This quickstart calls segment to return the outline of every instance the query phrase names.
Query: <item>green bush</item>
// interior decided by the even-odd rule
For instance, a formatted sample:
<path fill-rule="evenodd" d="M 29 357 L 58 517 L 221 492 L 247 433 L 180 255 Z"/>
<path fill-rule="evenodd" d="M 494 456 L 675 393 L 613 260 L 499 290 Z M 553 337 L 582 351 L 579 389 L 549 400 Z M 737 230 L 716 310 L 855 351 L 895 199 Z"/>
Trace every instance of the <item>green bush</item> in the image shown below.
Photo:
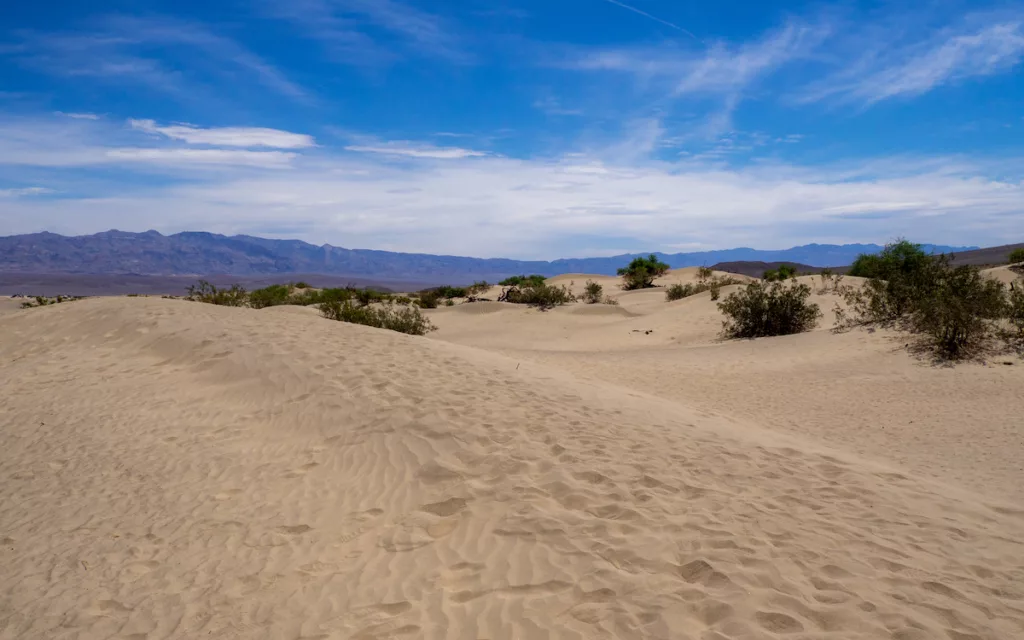
<path fill-rule="evenodd" d="M 467 297 L 467 289 L 463 287 L 456 287 L 445 285 L 435 288 L 435 291 L 439 297 L 450 299 Z"/>
<path fill-rule="evenodd" d="M 666 288 L 666 301 L 675 301 L 693 295 L 695 287 L 691 282 L 684 285 L 680 283 L 675 283 Z"/>
<path fill-rule="evenodd" d="M 720 295 L 720 291 L 722 287 L 734 284 L 742 284 L 741 280 L 728 276 L 718 276 L 692 283 L 683 284 L 675 283 L 669 286 L 666 290 L 666 301 L 673 301 L 692 296 L 707 291 L 711 291 L 711 300 L 717 300 Z"/>
<path fill-rule="evenodd" d="M 536 307 L 543 311 L 561 305 L 576 301 L 575 297 L 566 286 L 556 286 L 544 284 L 524 287 L 514 286 L 503 291 L 498 301 L 519 304 L 523 304 Z"/>
<path fill-rule="evenodd" d="M 764 272 L 763 277 L 764 280 L 770 282 L 782 282 L 794 277 L 798 274 L 796 268 L 788 264 L 783 264 L 774 270 L 768 270 Z"/>
<path fill-rule="evenodd" d="M 322 316 L 329 319 L 391 330 L 412 335 L 423 335 L 437 328 L 414 307 L 396 307 L 390 303 L 386 303 L 381 306 L 357 306 L 350 300 L 341 301 L 336 299 L 327 301 L 321 304 L 320 311 Z"/>
<path fill-rule="evenodd" d="M 487 292 L 493 286 L 485 280 L 474 282 L 474 284 L 466 288 L 467 297 L 472 298 L 476 298 L 481 294 Z"/>
<path fill-rule="evenodd" d="M 709 284 L 710 299 L 713 301 L 719 300 L 721 292 L 722 282 L 717 280 L 712 280 Z"/>
<path fill-rule="evenodd" d="M 743 289 L 728 296 L 718 307 L 727 318 L 723 323 L 723 334 L 729 338 L 751 338 L 795 334 L 812 329 L 822 315 L 818 306 L 807 301 L 811 293 L 809 285 L 793 283 L 787 286 L 780 282 L 752 282 Z"/>
<path fill-rule="evenodd" d="M 300 282 L 292 283 L 291 287 L 292 286 L 297 289 L 310 289 L 311 287 L 307 282 L 303 281 L 298 281 Z"/>
<path fill-rule="evenodd" d="M 515 286 L 518 287 L 528 287 L 539 286 L 545 284 L 546 278 L 542 275 L 534 274 L 529 276 L 524 275 L 512 276 L 500 281 L 498 285 L 505 287 Z"/>
<path fill-rule="evenodd" d="M 248 305 L 248 294 L 244 288 L 236 284 L 227 289 L 219 288 L 205 280 L 201 280 L 186 289 L 187 293 L 186 299 L 215 305 L 241 307 Z"/>
<path fill-rule="evenodd" d="M 848 271 L 848 275 L 856 277 L 890 279 L 902 274 L 910 274 L 918 271 L 933 258 L 923 250 L 919 244 L 912 243 L 904 239 L 900 239 L 892 243 L 887 244 L 879 254 L 860 254 L 855 260 Z"/>
<path fill-rule="evenodd" d="M 603 298 L 603 287 L 599 283 L 588 280 L 585 286 L 585 290 L 583 296 L 583 301 L 588 304 L 593 304 L 600 303 Z"/>
<path fill-rule="evenodd" d="M 84 299 L 85 296 L 70 296 L 58 295 L 54 297 L 40 296 L 34 296 L 32 300 L 22 302 L 20 306 L 24 309 L 43 306 L 47 306 Z"/>
<path fill-rule="evenodd" d="M 420 292 L 419 297 L 416 301 L 416 303 L 420 308 L 427 309 L 437 309 L 441 297 L 435 290 L 427 290 Z"/>
<path fill-rule="evenodd" d="M 1012 250 L 1008 255 L 1007 258 L 1008 263 L 1015 264 L 1024 262 L 1024 247 Z"/>
<path fill-rule="evenodd" d="M 249 294 L 249 306 L 255 309 L 260 309 L 273 306 L 292 304 L 292 285 L 275 284 L 261 289 L 252 290 Z"/>
<path fill-rule="evenodd" d="M 908 260 L 881 261 L 882 268 L 874 272 L 886 274 L 889 278 L 871 277 L 860 290 L 850 288 L 844 294 L 850 310 L 849 314 L 837 313 L 836 331 L 856 325 L 877 325 L 896 328 L 918 336 L 923 340 L 917 345 L 928 350 L 937 358 L 954 360 L 975 356 L 998 336 L 1016 340 L 1001 327 L 1004 319 L 1013 327 L 1019 301 L 1015 288 L 1006 296 L 1004 285 L 999 281 L 985 276 L 978 267 L 967 265 L 953 267 L 948 256 L 925 256 L 924 260 L 911 253 Z"/>
<path fill-rule="evenodd" d="M 996 323 L 1005 315 L 1007 303 L 1004 292 L 1004 285 L 997 280 L 985 277 L 977 267 L 965 265 L 959 267 L 936 270 L 937 279 L 927 293 L 916 297 L 913 308 L 903 324 L 913 332 L 927 335 L 931 340 L 935 352 L 950 359 L 956 359 L 970 355 L 983 345 L 997 327 Z"/>
<path fill-rule="evenodd" d="M 1012 285 L 1006 304 L 1007 320 L 1012 328 L 1013 332 L 1009 337 L 1020 345 L 1024 344 L 1024 287 Z"/>
<path fill-rule="evenodd" d="M 669 269 L 669 265 L 660 261 L 654 253 L 648 256 L 634 258 L 627 266 L 617 270 L 617 274 L 624 278 L 622 288 L 626 290 L 633 290 L 653 287 L 654 278 L 664 275 Z"/>
<path fill-rule="evenodd" d="M 705 282 L 713 277 L 713 271 L 710 267 L 702 266 L 698 267 L 697 274 L 697 278 L 699 282 Z"/>

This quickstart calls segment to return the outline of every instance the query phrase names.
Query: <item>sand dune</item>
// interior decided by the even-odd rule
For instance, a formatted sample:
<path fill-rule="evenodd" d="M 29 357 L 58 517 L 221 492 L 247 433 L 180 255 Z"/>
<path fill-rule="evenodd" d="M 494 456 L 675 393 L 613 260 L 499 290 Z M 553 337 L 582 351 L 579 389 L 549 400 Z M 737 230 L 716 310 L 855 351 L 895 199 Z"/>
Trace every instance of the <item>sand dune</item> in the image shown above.
<path fill-rule="evenodd" d="M 1004 394 L 1006 412 L 1017 410 L 1022 367 L 956 369 L 967 389 L 915 384 L 916 377 L 945 375 L 886 350 L 878 336 L 815 334 L 727 345 L 714 342 L 710 299 L 659 302 L 641 292 L 621 295 L 618 311 L 602 314 L 571 307 L 544 313 L 481 303 L 431 312 L 441 331 L 421 339 L 322 319 L 304 308 L 234 309 L 163 299 L 97 299 L 0 315 L 3 436 L 0 526 L 0 638 L 54 638 L 791 638 L 1004 639 L 1024 636 L 1024 509 L 1013 506 L 1009 469 L 998 469 L 999 456 L 1020 453 L 1019 420 L 1004 414 L 1005 443 L 995 435 L 991 397 L 967 397 L 987 384 Z M 922 469 L 878 453 L 861 417 L 865 412 L 926 411 L 956 400 L 968 404 L 958 434 L 938 416 L 926 429 L 893 437 L 949 463 L 923 478 Z M 953 462 L 974 441 L 993 456 L 976 485 L 962 481 Z M 899 396 L 857 402 L 865 380 L 918 391 L 909 409 L 893 408 Z M 825 438 L 826 426 L 837 433 L 852 428 L 848 441 Z M 807 396 L 818 394 L 822 409 L 815 414 Z"/>

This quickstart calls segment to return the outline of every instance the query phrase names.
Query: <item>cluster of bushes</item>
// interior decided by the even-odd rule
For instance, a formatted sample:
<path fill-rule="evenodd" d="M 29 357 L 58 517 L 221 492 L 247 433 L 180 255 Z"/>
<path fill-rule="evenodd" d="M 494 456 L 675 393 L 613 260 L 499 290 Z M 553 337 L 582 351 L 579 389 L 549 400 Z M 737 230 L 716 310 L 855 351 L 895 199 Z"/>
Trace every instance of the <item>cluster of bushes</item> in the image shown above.
<path fill-rule="evenodd" d="M 415 304 L 421 308 L 432 309 L 437 308 L 442 301 L 448 306 L 454 305 L 454 299 L 463 298 L 471 302 L 480 300 L 479 295 L 490 289 L 491 284 L 484 281 L 479 281 L 467 287 L 458 287 L 447 285 L 421 290 L 416 295 Z"/>
<path fill-rule="evenodd" d="M 722 287 L 734 284 L 742 284 L 741 280 L 728 276 L 714 276 L 712 270 L 707 267 L 700 267 L 697 274 L 698 278 L 697 282 L 684 284 L 678 283 L 672 284 L 666 290 L 666 301 L 673 301 L 692 296 L 710 290 L 712 301 L 719 300 Z"/>
<path fill-rule="evenodd" d="M 525 275 L 512 276 L 498 282 L 498 286 L 509 287 L 533 287 L 543 285 L 546 280 L 545 276 L 536 274 L 527 276 Z"/>
<path fill-rule="evenodd" d="M 781 264 L 777 269 L 765 271 L 762 276 L 765 281 L 772 282 L 782 282 L 796 277 L 797 271 L 794 266 L 787 264 Z"/>
<path fill-rule="evenodd" d="M 23 301 L 20 306 L 24 309 L 51 305 L 80 300 L 85 296 L 72 296 L 58 295 L 54 297 L 42 296 L 34 296 L 29 300 Z"/>
<path fill-rule="evenodd" d="M 973 357 L 985 349 L 1002 347 L 1020 349 L 1024 338 L 1024 294 L 1014 285 L 1008 291 L 1003 283 L 983 275 L 978 267 L 970 265 L 953 266 L 948 255 L 928 255 L 916 244 L 901 240 L 890 244 L 880 254 L 859 256 L 849 273 L 869 278 L 862 289 L 847 287 L 843 292 L 850 311 L 837 307 L 836 331 L 859 325 L 874 325 L 897 328 L 921 337 L 918 347 L 927 348 L 935 357 L 954 359 Z"/>
<path fill-rule="evenodd" d="M 398 305 L 390 300 L 379 306 L 360 305 L 351 299 L 344 300 L 332 299 L 319 304 L 321 315 L 328 319 L 387 329 L 411 335 L 423 335 L 437 328 L 415 307 Z"/>
<path fill-rule="evenodd" d="M 249 297 L 246 289 L 236 284 L 228 288 L 220 288 L 205 280 L 200 280 L 194 285 L 188 286 L 186 298 L 188 300 L 223 306 L 241 307 L 248 306 Z"/>
<path fill-rule="evenodd" d="M 718 303 L 718 308 L 727 318 L 723 323 L 723 336 L 730 338 L 751 338 L 795 334 L 813 329 L 822 314 L 817 304 L 807 302 L 812 290 L 808 285 L 795 283 L 785 284 L 779 281 L 750 283 L 743 289 L 731 294 L 722 302 Z"/>
<path fill-rule="evenodd" d="M 669 265 L 660 261 L 654 253 L 648 256 L 634 258 L 627 266 L 617 270 L 617 274 L 623 277 L 623 290 L 633 290 L 654 287 L 653 280 L 663 275 L 670 269 Z"/>
<path fill-rule="evenodd" d="M 1012 264 L 1024 263 L 1024 248 L 1018 248 L 1013 250 L 1009 253 L 1007 257 L 1007 263 Z"/>
<path fill-rule="evenodd" d="M 497 301 L 518 304 L 523 304 L 535 307 L 543 311 L 558 306 L 577 301 L 575 297 L 567 287 L 550 285 L 543 282 L 539 284 L 524 286 L 512 286 L 504 289 Z"/>

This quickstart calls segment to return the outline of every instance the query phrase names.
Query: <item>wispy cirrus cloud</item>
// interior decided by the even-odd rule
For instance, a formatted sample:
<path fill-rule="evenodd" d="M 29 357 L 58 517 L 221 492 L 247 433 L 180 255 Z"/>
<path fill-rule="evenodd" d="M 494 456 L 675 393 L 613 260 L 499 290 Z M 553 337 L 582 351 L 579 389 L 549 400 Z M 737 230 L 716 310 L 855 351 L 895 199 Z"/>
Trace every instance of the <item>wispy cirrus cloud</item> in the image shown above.
<path fill-rule="evenodd" d="M 739 43 L 716 41 L 698 47 L 672 42 L 652 46 L 581 49 L 552 62 L 556 66 L 583 71 L 619 73 L 634 79 L 636 86 L 664 109 L 666 105 L 689 100 L 713 100 L 717 106 L 706 113 L 705 122 L 698 132 L 703 136 L 714 136 L 731 129 L 733 113 L 750 92 L 761 86 L 772 75 L 786 65 L 809 56 L 827 37 L 832 29 L 825 22 L 807 23 L 793 21 L 752 41 Z"/>
<path fill-rule="evenodd" d="M 1012 20 L 1003 20 L 981 26 L 974 25 L 946 29 L 921 41 L 907 44 L 896 41 L 867 43 L 868 52 L 828 79 L 814 84 L 798 94 L 797 102 L 808 103 L 826 100 L 869 106 L 890 99 L 916 97 L 943 86 L 1010 71 L 1024 60 L 1024 18 Z"/>
<path fill-rule="evenodd" d="M 240 72 L 246 80 L 293 100 L 309 100 L 309 92 L 287 78 L 282 71 L 232 39 L 215 33 L 205 24 L 166 17 L 145 18 L 115 15 L 93 20 L 84 30 L 50 33 L 22 32 L 20 42 L 7 48 L 7 56 L 30 68 L 57 76 L 92 79 L 121 84 L 140 85 L 160 93 L 186 98 L 196 92 L 197 84 L 213 85 L 227 77 L 237 80 Z M 181 66 L 190 69 L 188 74 L 182 73 Z"/>
<path fill-rule="evenodd" d="M 180 149 L 158 148 L 118 148 L 105 151 L 105 157 L 113 162 L 139 162 L 176 165 L 192 164 L 207 165 L 221 165 L 270 168 L 287 168 L 296 156 L 292 153 L 273 151 L 252 151 L 229 149 Z"/>
<path fill-rule="evenodd" d="M 452 25 L 439 16 L 394 0 L 294 0 L 282 3 L 275 0 L 264 0 L 263 5 L 265 13 L 270 17 L 290 21 L 307 37 L 319 41 L 337 62 L 354 66 L 377 66 L 394 62 L 400 58 L 399 48 L 451 62 L 462 63 L 471 61 L 472 57 L 460 44 Z"/>
<path fill-rule="evenodd" d="M 0 198 L 12 198 L 43 195 L 53 193 L 52 189 L 41 187 L 24 187 L 22 188 L 14 188 L 0 189 Z"/>
<path fill-rule="evenodd" d="M 448 160 L 488 156 L 488 152 L 459 147 L 440 147 L 428 144 L 408 141 L 361 141 L 361 143 L 344 146 L 345 150 L 354 152 L 375 154 L 387 156 L 401 156 L 411 158 Z"/>
<path fill-rule="evenodd" d="M 269 128 L 237 127 L 202 128 L 182 124 L 162 126 L 157 125 L 155 121 L 146 119 L 130 119 L 128 124 L 135 130 L 193 144 L 234 147 L 267 147 L 281 149 L 296 149 L 314 147 L 316 143 L 312 136 Z"/>

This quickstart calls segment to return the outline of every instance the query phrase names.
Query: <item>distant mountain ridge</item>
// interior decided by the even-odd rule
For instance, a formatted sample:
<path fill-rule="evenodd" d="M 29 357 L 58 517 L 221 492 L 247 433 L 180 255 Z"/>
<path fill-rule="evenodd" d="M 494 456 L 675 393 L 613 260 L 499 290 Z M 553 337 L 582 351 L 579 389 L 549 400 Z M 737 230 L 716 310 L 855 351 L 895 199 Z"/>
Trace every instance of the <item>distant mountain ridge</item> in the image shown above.
<path fill-rule="evenodd" d="M 549 276 L 571 273 L 613 274 L 639 253 L 609 257 L 529 261 L 418 254 L 343 248 L 326 244 L 318 246 L 297 240 L 280 240 L 241 235 L 227 236 L 203 232 L 184 232 L 166 236 L 154 231 L 136 233 L 113 230 L 90 235 L 69 237 L 48 232 L 0 237 L 0 272 L 160 275 L 164 276 L 221 274 L 245 276 L 311 273 L 429 282 L 456 278 L 463 280 L 500 277 L 520 273 L 536 273 Z M 825 245 L 811 244 L 783 250 L 760 250 L 745 248 L 674 254 L 656 254 L 673 268 L 735 261 L 793 262 L 816 266 L 842 266 L 850 264 L 858 254 L 878 252 L 882 246 L 870 244 Z M 977 248 L 924 245 L 926 250 L 938 252 L 962 251 Z"/>

